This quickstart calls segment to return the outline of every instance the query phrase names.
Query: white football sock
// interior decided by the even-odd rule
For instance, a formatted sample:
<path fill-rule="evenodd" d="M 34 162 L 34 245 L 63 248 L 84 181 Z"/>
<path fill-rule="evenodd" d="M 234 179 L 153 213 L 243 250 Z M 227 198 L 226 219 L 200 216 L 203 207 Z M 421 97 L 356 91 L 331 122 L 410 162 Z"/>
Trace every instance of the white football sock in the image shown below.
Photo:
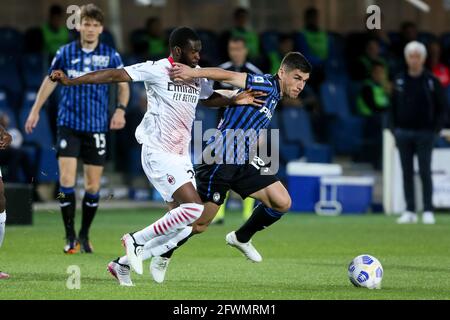
<path fill-rule="evenodd" d="M 182 229 L 186 226 L 191 224 L 199 218 L 203 212 L 204 206 L 196 203 L 185 203 L 167 213 L 161 218 L 149 226 L 133 234 L 136 243 L 141 244 L 145 244 L 149 241 L 158 236 L 167 235 L 179 229 Z"/>
<path fill-rule="evenodd" d="M 5 229 L 6 215 L 6 211 L 0 213 L 0 247 L 1 247 L 4 237 L 5 233 Z"/>
<path fill-rule="evenodd" d="M 159 236 L 145 243 L 142 258 L 143 261 L 155 256 L 160 256 L 176 247 L 177 247 L 178 242 L 188 237 L 192 232 L 192 226 L 188 226 L 178 230 L 169 234 Z M 129 265 L 127 256 L 125 255 L 119 259 L 119 263 Z"/>

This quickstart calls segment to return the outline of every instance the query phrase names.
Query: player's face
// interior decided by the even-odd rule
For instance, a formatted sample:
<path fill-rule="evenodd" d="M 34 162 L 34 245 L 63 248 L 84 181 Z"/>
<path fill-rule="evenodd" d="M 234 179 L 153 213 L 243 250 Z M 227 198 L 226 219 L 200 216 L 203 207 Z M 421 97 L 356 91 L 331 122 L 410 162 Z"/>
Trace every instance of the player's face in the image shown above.
<path fill-rule="evenodd" d="M 101 23 L 100 22 L 90 18 L 83 18 L 81 22 L 80 29 L 79 29 L 81 41 L 83 42 L 92 43 L 98 41 L 100 35 L 103 31 L 103 27 Z"/>
<path fill-rule="evenodd" d="M 305 73 L 297 69 L 292 70 L 288 71 L 281 69 L 279 74 L 282 84 L 283 95 L 293 99 L 297 98 L 305 86 L 306 82 L 309 78 L 309 73 Z"/>
<path fill-rule="evenodd" d="M 231 60 L 235 65 L 239 66 L 244 64 L 247 58 L 247 55 L 248 51 L 243 41 L 230 41 L 228 45 L 228 53 Z"/>
<path fill-rule="evenodd" d="M 191 40 L 189 40 L 187 45 L 181 50 L 180 62 L 194 68 L 195 67 L 197 66 L 200 60 L 200 52 L 202 48 L 201 41 L 199 40 L 195 41 Z"/>

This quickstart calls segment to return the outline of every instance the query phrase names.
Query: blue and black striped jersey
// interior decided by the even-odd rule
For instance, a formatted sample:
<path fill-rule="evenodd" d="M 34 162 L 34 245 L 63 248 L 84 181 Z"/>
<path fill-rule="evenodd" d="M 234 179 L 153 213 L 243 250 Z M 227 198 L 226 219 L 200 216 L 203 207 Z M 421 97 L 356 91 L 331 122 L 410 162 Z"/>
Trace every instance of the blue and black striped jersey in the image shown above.
<path fill-rule="evenodd" d="M 108 120 L 109 84 L 85 84 L 76 86 L 67 86 L 62 88 L 58 110 L 57 125 L 67 127 L 77 131 L 90 132 L 104 132 L 108 131 Z M 78 77 L 90 72 L 102 69 L 111 68 L 123 68 L 123 64 L 120 56 L 116 50 L 100 42 L 93 51 L 89 51 L 82 48 L 79 41 L 74 41 L 60 48 L 57 52 L 53 60 L 49 72 L 50 75 L 53 70 L 63 70 L 69 78 L 73 78 Z"/>
<path fill-rule="evenodd" d="M 281 93 L 278 76 L 269 74 L 263 75 L 247 74 L 246 89 L 265 92 L 268 95 L 262 98 L 266 102 L 262 107 L 258 107 L 247 105 L 240 105 L 227 108 L 217 128 L 221 133 L 221 137 L 214 136 L 207 142 L 207 146 L 216 151 L 223 150 L 223 159 L 225 163 L 242 164 L 249 160 L 249 145 L 256 146 L 261 129 L 267 129 L 269 125 L 276 107 L 281 98 Z"/>

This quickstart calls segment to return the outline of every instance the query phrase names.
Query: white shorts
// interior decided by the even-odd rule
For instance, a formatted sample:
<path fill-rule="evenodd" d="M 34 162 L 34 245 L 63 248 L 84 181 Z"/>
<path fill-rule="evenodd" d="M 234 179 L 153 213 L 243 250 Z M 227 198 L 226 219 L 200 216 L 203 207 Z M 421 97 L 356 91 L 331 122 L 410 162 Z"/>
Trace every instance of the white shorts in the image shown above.
<path fill-rule="evenodd" d="M 195 175 L 190 156 L 187 155 L 183 156 L 175 154 L 162 152 L 153 150 L 146 145 L 142 145 L 141 159 L 143 169 L 147 177 L 152 184 L 161 195 L 166 202 L 171 202 L 175 200 L 172 198 L 174 192 L 183 185 L 190 182 L 196 187 Z"/>

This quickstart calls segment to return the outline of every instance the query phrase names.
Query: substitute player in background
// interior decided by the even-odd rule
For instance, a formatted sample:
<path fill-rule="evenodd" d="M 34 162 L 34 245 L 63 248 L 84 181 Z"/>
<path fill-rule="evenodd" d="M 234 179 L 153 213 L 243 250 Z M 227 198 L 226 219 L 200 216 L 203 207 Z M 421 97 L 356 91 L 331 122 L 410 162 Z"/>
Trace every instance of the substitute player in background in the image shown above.
<path fill-rule="evenodd" d="M 4 185 L 3 183 L 1 169 L 0 170 L 0 247 L 2 245 L 5 233 L 6 213 L 6 200 L 4 194 Z M 12 138 L 10 134 L 0 125 L 0 149 L 4 149 L 8 147 L 12 142 Z M 9 278 L 9 275 L 5 273 L 0 271 L 0 279 L 4 279 Z"/>
<path fill-rule="evenodd" d="M 109 86 L 102 84 L 87 84 L 63 88 L 58 108 L 57 127 L 57 152 L 59 169 L 60 194 L 59 198 L 67 242 L 63 252 L 70 254 L 80 251 L 92 254 L 93 248 L 89 240 L 89 230 L 98 208 L 100 184 L 106 158 L 106 134 L 109 129 L 114 130 L 122 129 L 125 125 L 125 111 L 129 98 L 129 87 L 127 83 L 118 83 L 118 104 L 108 127 L 108 118 Z M 80 39 L 64 46 L 58 50 L 50 68 L 49 74 L 54 70 L 61 69 L 65 71 L 71 79 L 92 71 L 108 68 L 122 68 L 123 64 L 120 55 L 112 48 L 100 42 L 99 37 L 103 30 L 104 18 L 103 12 L 96 6 L 91 3 L 81 8 L 79 29 Z M 31 110 L 25 125 L 26 132 L 31 133 L 38 123 L 40 110 L 57 85 L 46 76 L 38 92 L 36 101 Z M 84 181 L 85 193 L 82 203 L 82 224 L 77 239 L 74 224 L 76 205 L 75 188 L 78 157 L 84 162 Z"/>
<path fill-rule="evenodd" d="M 122 239 L 127 255 L 109 263 L 108 269 L 111 274 L 118 279 L 121 285 L 131 286 L 130 264 L 137 273 L 142 274 L 142 260 L 157 255 L 160 246 L 159 241 L 160 237 L 166 236 L 172 241 L 167 245 L 176 244 L 192 232 L 190 225 L 202 214 L 204 207 L 196 189 L 194 173 L 189 150 L 193 122 L 197 103 L 200 99 L 205 106 L 220 107 L 243 103 L 258 106 L 263 102 L 254 98 L 259 92 L 245 92 L 230 99 L 214 92 L 207 79 L 197 79 L 188 83 L 175 83 L 169 78 L 168 71 L 178 61 L 197 69 L 200 58 L 201 40 L 191 28 L 179 27 L 172 32 L 169 39 L 170 57 L 155 61 L 149 61 L 119 69 L 109 69 L 90 73 L 75 79 L 68 79 L 62 71 L 53 71 L 51 78 L 65 85 L 76 85 L 88 83 L 98 83 L 143 81 L 146 87 L 148 103 L 147 111 L 136 131 L 136 139 L 142 146 L 142 166 L 149 180 L 167 203 L 170 210 L 160 219 L 138 232 L 126 234 Z"/>
<path fill-rule="evenodd" d="M 268 227 L 277 221 L 290 209 L 291 199 L 286 189 L 275 175 L 254 152 L 260 132 L 268 127 L 278 102 L 284 97 L 295 99 L 303 89 L 312 69 L 311 65 L 301 53 L 291 52 L 284 57 L 277 75 L 258 75 L 228 71 L 218 68 L 211 68 L 195 69 L 185 65 L 177 64 L 170 72 L 171 78 L 177 81 L 191 81 L 198 78 L 205 78 L 216 81 L 222 81 L 243 89 L 259 90 L 266 93 L 265 102 L 262 108 L 256 108 L 246 105 L 240 105 L 227 110 L 218 128 L 220 132 L 208 142 L 204 154 L 210 155 L 218 150 L 223 150 L 222 154 L 224 163 L 202 164 L 196 166 L 196 178 L 199 194 L 203 201 L 205 208 L 201 216 L 193 225 L 193 234 L 204 232 L 216 214 L 230 189 L 239 194 L 242 198 L 251 197 L 261 202 L 253 211 L 252 216 L 237 230 L 226 234 L 226 243 L 238 249 L 250 260 L 254 262 L 262 262 L 262 257 L 252 244 L 251 239 L 255 233 Z M 171 250 L 152 259 L 151 272 L 155 281 L 160 283 L 164 281 L 166 270 L 171 257 L 175 249 L 185 243 L 188 238 L 187 236 Z M 256 130 L 256 135 L 248 144 L 245 138 L 245 131 L 250 129 Z M 232 135 L 232 148 L 228 148 L 227 140 L 230 131 L 236 132 L 237 139 Z M 264 170 L 266 174 L 260 174 Z"/>

